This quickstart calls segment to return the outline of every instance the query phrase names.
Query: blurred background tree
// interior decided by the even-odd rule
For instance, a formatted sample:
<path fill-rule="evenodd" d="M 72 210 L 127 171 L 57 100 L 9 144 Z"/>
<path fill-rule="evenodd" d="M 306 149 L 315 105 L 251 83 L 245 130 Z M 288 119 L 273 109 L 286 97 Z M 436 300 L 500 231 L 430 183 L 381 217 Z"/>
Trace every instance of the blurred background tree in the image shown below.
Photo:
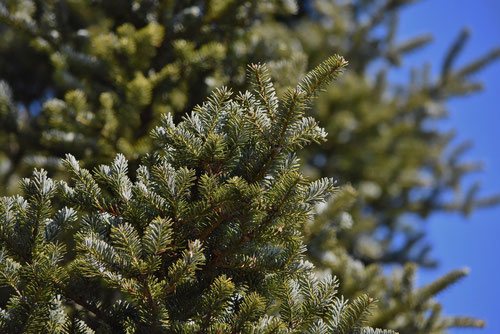
<path fill-rule="evenodd" d="M 5 193 L 15 192 L 18 178 L 26 176 L 33 167 L 42 166 L 61 178 L 60 159 L 67 152 L 74 154 L 88 169 L 108 161 L 119 151 L 134 163 L 153 145 L 148 135 L 164 112 L 172 112 L 177 122 L 215 88 L 224 84 L 236 88 L 246 87 L 245 68 L 250 62 L 267 62 L 279 93 L 297 82 L 303 73 L 334 53 L 342 54 L 351 63 L 341 82 L 322 95 L 311 111 L 329 133 L 327 144 L 303 151 L 302 157 L 308 163 L 305 172 L 314 177 L 334 176 L 341 187 L 336 198 L 305 230 L 310 258 L 319 267 L 340 277 L 344 294 L 352 297 L 366 291 L 380 300 L 382 312 L 373 316 L 378 326 L 398 329 L 403 333 L 437 332 L 454 325 L 477 325 L 467 319 L 443 320 L 437 316 L 440 308 L 430 298 L 465 272 L 452 272 L 444 285 L 433 285 L 432 293 L 415 289 L 412 280 L 415 268 L 410 262 L 433 267 L 435 263 L 421 225 L 407 218 L 414 215 L 423 218 L 440 211 L 469 213 L 476 208 L 496 204 L 498 197 L 478 198 L 478 185 L 463 190 L 463 178 L 480 166 L 476 163 L 463 162 L 462 156 L 469 144 L 451 146 L 454 134 L 435 127 L 436 121 L 447 117 L 446 102 L 451 98 L 476 92 L 482 88 L 471 76 L 500 56 L 499 50 L 493 50 L 471 63 L 458 67 L 455 62 L 470 34 L 465 30 L 458 34 L 440 63 L 440 76 L 433 77 L 428 66 L 414 69 L 406 84 L 396 84 L 387 78 L 391 69 L 405 66 L 404 57 L 428 44 L 432 39 L 429 34 L 401 42 L 397 41 L 398 18 L 401 10 L 415 0 L 342 1 L 193 1 L 17 1 L 1 0 L 0 5 L 0 111 L 1 182 Z M 392 277 L 386 277 L 379 266 L 387 264 L 402 265 Z"/>

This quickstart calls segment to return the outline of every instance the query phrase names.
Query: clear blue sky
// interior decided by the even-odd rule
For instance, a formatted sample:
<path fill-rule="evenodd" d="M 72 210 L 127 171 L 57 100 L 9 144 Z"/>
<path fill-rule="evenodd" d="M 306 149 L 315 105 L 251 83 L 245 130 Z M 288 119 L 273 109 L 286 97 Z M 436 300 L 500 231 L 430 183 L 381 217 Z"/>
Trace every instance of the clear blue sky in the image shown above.
<path fill-rule="evenodd" d="M 441 261 L 438 270 L 420 272 L 419 283 L 424 284 L 452 269 L 466 266 L 471 268 L 471 275 L 457 285 L 442 293 L 439 298 L 444 305 L 445 313 L 451 315 L 470 315 L 482 318 L 488 322 L 485 330 L 453 330 L 452 334 L 495 334 L 500 332 L 500 207 L 475 212 L 468 219 L 455 215 L 438 215 L 431 218 L 427 225 L 430 240 L 434 245 L 434 255 Z M 450 42 L 455 38 L 462 27 L 469 27 L 473 35 L 458 62 L 463 64 L 495 47 L 500 47 L 500 0 L 424 0 L 419 3 L 408 7 L 403 13 L 400 23 L 400 39 L 426 32 L 433 32 L 435 43 L 410 57 L 404 66 L 415 65 L 430 61 L 437 69 Z M 470 97 L 454 100 L 449 103 L 450 119 L 442 126 L 456 129 L 460 140 L 473 139 L 474 147 L 466 157 L 472 160 L 482 160 L 486 170 L 469 178 L 467 182 L 477 180 L 482 182 L 484 194 L 500 193 L 500 61 L 479 74 L 478 78 L 484 82 L 486 88 L 484 92 Z"/>

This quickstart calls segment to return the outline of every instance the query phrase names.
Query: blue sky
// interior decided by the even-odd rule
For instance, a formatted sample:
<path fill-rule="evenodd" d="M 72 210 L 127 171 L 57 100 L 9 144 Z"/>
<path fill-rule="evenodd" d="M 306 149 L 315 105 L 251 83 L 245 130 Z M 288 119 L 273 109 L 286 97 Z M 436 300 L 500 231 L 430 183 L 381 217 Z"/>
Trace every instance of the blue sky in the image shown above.
<path fill-rule="evenodd" d="M 470 276 L 452 288 L 442 293 L 439 297 L 443 304 L 445 313 L 451 315 L 469 315 L 478 317 L 487 321 L 486 330 L 452 330 L 452 334 L 489 334 L 500 333 L 500 207 L 478 211 L 467 218 L 456 215 L 443 214 L 433 216 L 427 223 L 429 238 L 434 245 L 434 255 L 441 261 L 438 270 L 420 271 L 419 283 L 424 284 L 453 269 L 466 266 L 472 269 Z M 423 33 L 432 32 L 434 36 L 434 43 L 408 58 L 404 66 L 417 65 L 429 60 L 437 69 L 448 47 L 463 27 L 468 27 L 472 33 L 469 43 L 459 59 L 459 65 L 467 62 L 495 47 L 500 47 L 500 0 L 425 0 L 404 10 L 400 22 L 400 40 Z M 452 100 L 449 104 L 450 118 L 442 127 L 457 129 L 459 140 L 473 139 L 474 148 L 466 155 L 467 159 L 483 161 L 485 171 L 468 178 L 465 182 L 481 181 L 484 195 L 500 193 L 500 61 L 483 71 L 477 76 L 486 86 L 485 91 L 470 97 Z"/>

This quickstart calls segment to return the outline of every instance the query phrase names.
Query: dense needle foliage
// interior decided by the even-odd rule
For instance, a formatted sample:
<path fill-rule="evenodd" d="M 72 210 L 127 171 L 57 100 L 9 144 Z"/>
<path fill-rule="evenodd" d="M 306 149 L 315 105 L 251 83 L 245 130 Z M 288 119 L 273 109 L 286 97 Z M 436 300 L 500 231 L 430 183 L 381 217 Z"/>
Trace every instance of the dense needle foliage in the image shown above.
<path fill-rule="evenodd" d="M 432 41 L 428 34 L 402 42 L 397 39 L 398 13 L 414 0 L 339 1 L 225 0 L 62 1 L 0 0 L 0 192 L 11 195 L 22 190 L 25 196 L 4 197 L 1 211 L 1 252 L 3 326 L 9 331 L 110 332 L 271 332 L 275 331 L 348 333 L 362 323 L 405 333 L 443 333 L 449 327 L 481 326 L 482 322 L 464 317 L 444 317 L 434 296 L 468 273 L 457 269 L 426 287 L 415 287 L 416 265 L 436 265 L 420 222 L 437 211 L 464 212 L 499 202 L 497 197 L 478 197 L 479 185 L 462 190 L 462 179 L 480 165 L 461 161 L 468 144 L 452 147 L 453 136 L 432 125 L 446 117 L 446 100 L 482 89 L 472 76 L 499 56 L 497 49 L 460 68 L 455 63 L 470 34 L 464 30 L 450 47 L 436 76 L 429 66 L 413 70 L 407 83 L 395 85 L 388 80 L 390 71 L 404 65 L 405 56 Z M 336 85 L 325 87 L 345 64 L 335 53 L 343 55 L 350 64 Z M 391 276 L 381 272 L 384 264 L 397 264 Z M 342 295 L 352 300 L 351 305 L 336 297 Z M 320 88 L 327 90 L 312 104 Z M 378 306 L 365 312 L 376 298 Z"/>

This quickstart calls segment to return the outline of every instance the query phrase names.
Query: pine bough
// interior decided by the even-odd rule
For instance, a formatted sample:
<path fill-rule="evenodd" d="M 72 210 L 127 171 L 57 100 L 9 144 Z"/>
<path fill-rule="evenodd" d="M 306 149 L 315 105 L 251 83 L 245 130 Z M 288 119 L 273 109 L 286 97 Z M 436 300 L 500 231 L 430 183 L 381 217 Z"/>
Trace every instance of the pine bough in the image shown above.
<path fill-rule="evenodd" d="M 313 272 L 313 266 L 303 259 L 304 245 L 300 231 L 303 224 L 311 218 L 314 206 L 327 198 L 335 189 L 331 178 L 310 182 L 300 173 L 295 151 L 308 143 L 324 141 L 325 133 L 312 118 L 303 115 L 311 99 L 340 73 L 347 62 L 335 55 L 310 73 L 279 101 L 265 65 L 254 65 L 248 68 L 254 91 L 235 94 L 224 88 L 216 90 L 209 99 L 176 125 L 168 114 L 152 134 L 157 147 L 145 157 L 141 166 L 131 174 L 125 157 L 119 154 L 110 165 L 102 165 L 91 172 L 81 167 L 70 154 L 63 162 L 72 179 L 68 182 L 51 180 L 44 170 L 36 170 L 32 177 L 22 181 L 24 196 L 3 197 L 0 206 L 0 281 L 4 303 L 0 316 L 0 331 L 11 333 L 389 333 L 362 327 L 373 300 L 364 295 L 350 302 L 337 295 L 338 282 L 333 277 L 318 279 Z"/>

